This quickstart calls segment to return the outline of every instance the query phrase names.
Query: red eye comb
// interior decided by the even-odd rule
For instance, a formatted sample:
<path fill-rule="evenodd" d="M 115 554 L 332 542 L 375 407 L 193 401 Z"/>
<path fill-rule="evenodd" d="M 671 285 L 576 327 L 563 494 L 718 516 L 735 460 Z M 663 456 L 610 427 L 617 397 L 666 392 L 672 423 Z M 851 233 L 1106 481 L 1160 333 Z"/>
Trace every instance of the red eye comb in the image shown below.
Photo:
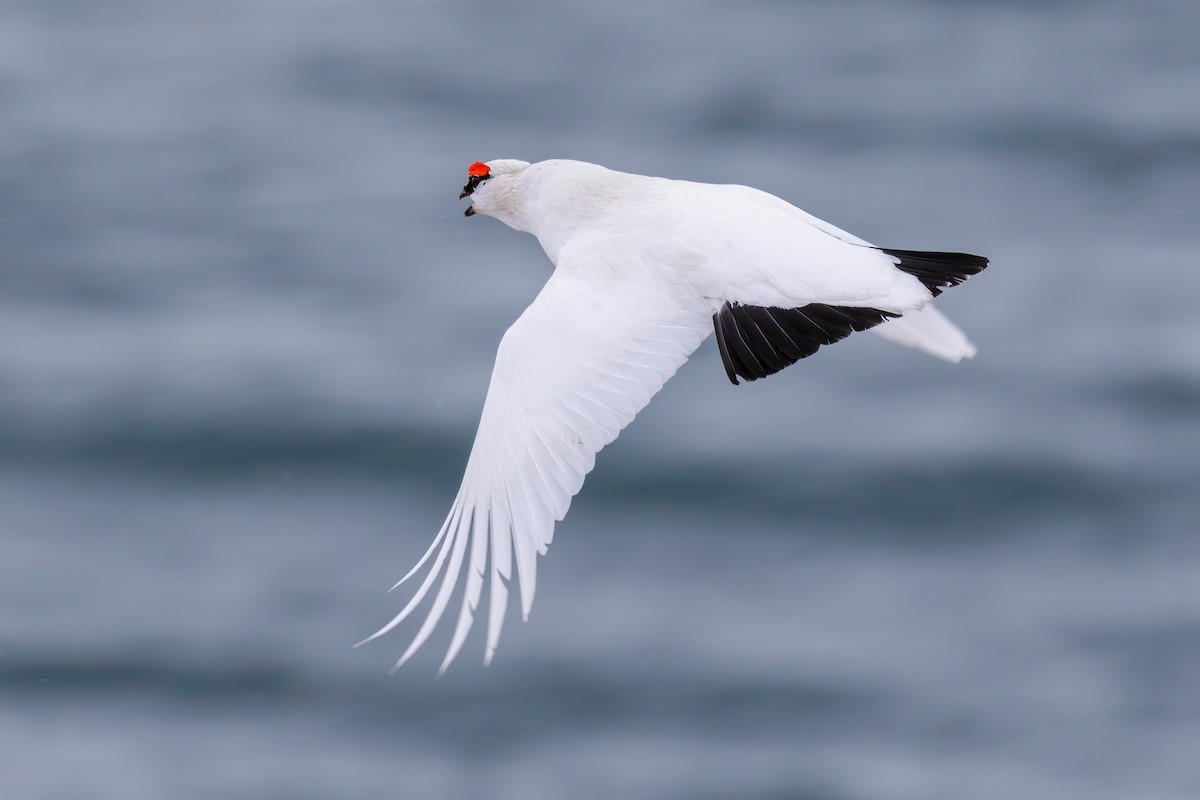
<path fill-rule="evenodd" d="M 485 163 L 477 161 L 469 165 L 468 172 L 469 175 L 475 177 L 483 177 L 488 175 L 490 171 L 489 166 Z"/>

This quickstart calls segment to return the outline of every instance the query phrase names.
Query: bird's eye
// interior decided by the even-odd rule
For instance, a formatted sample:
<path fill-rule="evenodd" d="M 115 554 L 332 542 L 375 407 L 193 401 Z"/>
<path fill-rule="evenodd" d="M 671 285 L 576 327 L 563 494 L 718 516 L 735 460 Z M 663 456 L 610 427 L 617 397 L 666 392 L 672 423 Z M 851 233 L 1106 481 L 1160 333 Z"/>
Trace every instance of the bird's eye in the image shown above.
<path fill-rule="evenodd" d="M 483 182 L 493 177 L 489 174 L 477 175 L 479 174 L 472 174 L 463 188 L 460 199 L 464 198 L 472 194 L 479 185 Z"/>

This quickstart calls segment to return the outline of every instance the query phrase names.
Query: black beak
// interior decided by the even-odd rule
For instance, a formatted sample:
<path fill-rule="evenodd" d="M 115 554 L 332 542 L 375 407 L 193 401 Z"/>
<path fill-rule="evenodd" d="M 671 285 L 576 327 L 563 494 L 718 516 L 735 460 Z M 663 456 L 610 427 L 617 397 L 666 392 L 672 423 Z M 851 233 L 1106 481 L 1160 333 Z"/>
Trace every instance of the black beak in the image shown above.
<path fill-rule="evenodd" d="M 473 216 L 477 213 L 472 205 L 467 207 L 463 215 L 467 217 Z"/>

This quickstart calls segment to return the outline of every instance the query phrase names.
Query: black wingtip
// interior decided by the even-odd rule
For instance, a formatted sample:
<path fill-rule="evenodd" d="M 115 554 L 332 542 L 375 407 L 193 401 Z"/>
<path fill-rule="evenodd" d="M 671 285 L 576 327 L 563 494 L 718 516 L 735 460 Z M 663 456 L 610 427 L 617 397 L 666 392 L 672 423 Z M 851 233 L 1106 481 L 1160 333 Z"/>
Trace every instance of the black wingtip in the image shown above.
<path fill-rule="evenodd" d="M 964 253 L 917 251 L 883 248 L 878 248 L 883 252 L 899 259 L 898 268 L 918 278 L 935 298 L 944 288 L 960 284 L 971 276 L 977 274 L 987 267 L 989 262 L 986 257 Z"/>

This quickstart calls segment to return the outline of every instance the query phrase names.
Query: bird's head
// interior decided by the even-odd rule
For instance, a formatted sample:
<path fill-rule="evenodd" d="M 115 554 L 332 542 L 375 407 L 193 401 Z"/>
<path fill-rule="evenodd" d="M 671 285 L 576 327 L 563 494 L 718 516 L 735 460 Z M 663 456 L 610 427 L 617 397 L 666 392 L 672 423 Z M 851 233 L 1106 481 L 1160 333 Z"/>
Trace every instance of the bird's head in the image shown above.
<path fill-rule="evenodd" d="M 474 162 L 468 169 L 468 179 L 458 199 L 471 198 L 472 202 L 465 211 L 465 217 L 480 214 L 497 217 L 511 225 L 512 221 L 507 218 L 517 212 L 520 199 L 518 189 L 521 174 L 531 165 L 527 162 L 510 159 L 500 159 L 489 162 Z"/>

